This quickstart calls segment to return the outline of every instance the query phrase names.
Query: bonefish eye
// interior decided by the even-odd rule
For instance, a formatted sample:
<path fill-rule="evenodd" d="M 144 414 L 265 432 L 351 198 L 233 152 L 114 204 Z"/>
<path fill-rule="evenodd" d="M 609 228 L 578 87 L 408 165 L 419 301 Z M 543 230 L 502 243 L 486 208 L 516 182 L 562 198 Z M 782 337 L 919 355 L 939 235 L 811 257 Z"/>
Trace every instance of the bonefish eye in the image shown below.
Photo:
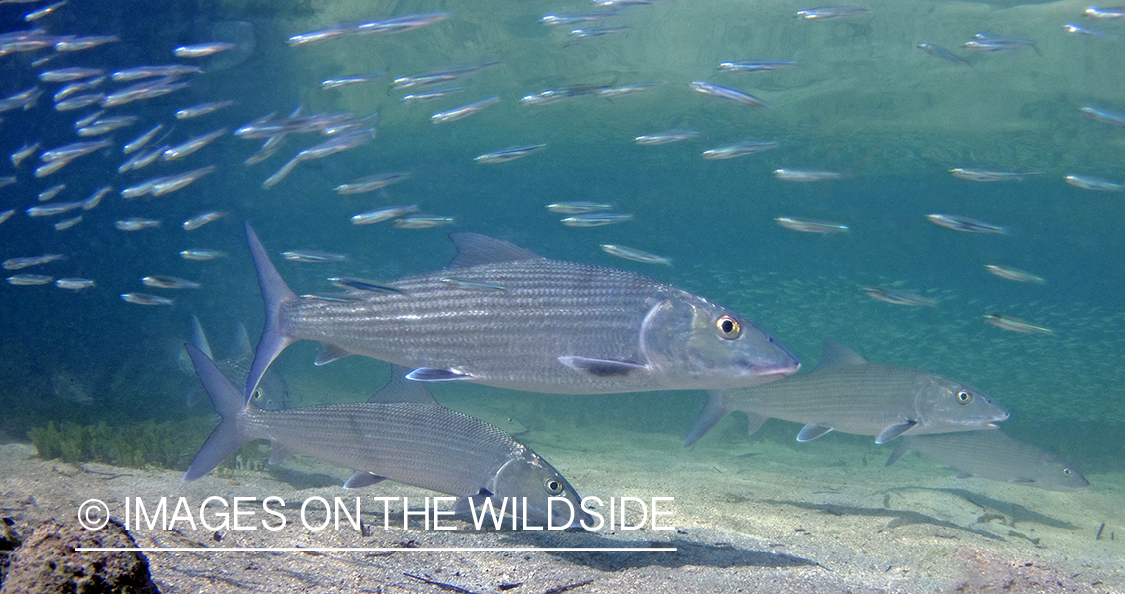
<path fill-rule="evenodd" d="M 737 339 L 742 334 L 742 329 L 738 320 L 729 315 L 722 315 L 716 321 L 716 329 L 719 336 L 724 339 L 729 340 Z"/>
<path fill-rule="evenodd" d="M 1063 470 L 1063 474 L 1066 476 L 1070 476 L 1072 472 L 1069 468 L 1064 468 Z"/>
<path fill-rule="evenodd" d="M 545 482 L 544 487 L 548 494 L 552 496 L 556 496 L 562 493 L 564 489 L 563 484 L 558 479 L 548 478 Z"/>
<path fill-rule="evenodd" d="M 972 400 L 971 394 L 966 391 L 962 390 L 957 395 L 957 399 L 959 403 L 963 405 L 968 403 Z"/>

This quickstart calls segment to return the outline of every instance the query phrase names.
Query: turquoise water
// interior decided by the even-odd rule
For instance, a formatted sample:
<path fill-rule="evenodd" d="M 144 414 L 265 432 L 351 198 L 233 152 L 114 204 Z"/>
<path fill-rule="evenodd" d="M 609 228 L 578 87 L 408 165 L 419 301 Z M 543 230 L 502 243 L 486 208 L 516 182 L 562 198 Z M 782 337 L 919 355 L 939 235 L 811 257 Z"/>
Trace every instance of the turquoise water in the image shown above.
<path fill-rule="evenodd" d="M 221 355 L 237 320 L 260 332 L 261 300 L 240 227 L 243 220 L 253 223 L 286 281 L 298 294 L 331 290 L 327 276 L 385 279 L 439 269 L 453 256 L 449 230 L 475 231 L 503 238 L 551 258 L 613 266 L 654 276 L 741 312 L 775 336 L 812 370 L 824 335 L 840 340 L 873 361 L 924 369 L 975 384 L 1012 410 L 1007 433 L 1070 459 L 1087 472 L 1125 471 L 1125 408 L 1120 387 L 1125 376 L 1125 245 L 1123 193 L 1085 191 L 1064 183 L 1065 174 L 1092 175 L 1120 182 L 1124 128 L 1082 117 L 1081 106 L 1121 111 L 1120 41 L 1066 34 L 1066 21 L 1125 36 L 1125 23 L 1084 19 L 1076 2 L 1016 6 L 950 2 L 868 3 L 871 14 L 823 23 L 796 20 L 797 3 L 665 2 L 623 9 L 605 25 L 628 25 L 625 32 L 568 43 L 567 27 L 544 27 L 542 15 L 596 11 L 586 2 L 422 2 L 304 3 L 295 8 L 258 3 L 163 4 L 159 15 L 146 3 L 71 4 L 38 21 L 50 34 L 117 35 L 120 41 L 31 66 L 50 49 L 0 56 L 0 95 L 9 96 L 36 84 L 37 71 L 68 66 L 119 68 L 172 62 L 171 48 L 250 30 L 234 39 L 250 53 L 241 64 L 208 62 L 186 90 L 108 110 L 140 117 L 138 124 L 113 134 L 114 148 L 89 155 L 42 179 L 33 177 L 37 153 L 17 168 L 0 166 L 19 181 L 0 190 L 0 209 L 18 212 L 0 227 L 0 258 L 62 253 L 64 260 L 20 272 L 95 279 L 97 286 L 77 293 L 45 286 L 0 286 L 0 429 L 17 440 L 49 420 L 118 425 L 213 415 L 207 405 L 184 406 L 195 380 L 179 371 L 179 346 L 190 337 L 188 314 L 199 315 Z M 119 175 L 120 146 L 162 121 L 171 145 L 224 126 L 231 130 L 269 112 L 288 113 L 300 103 L 310 112 L 380 113 L 376 141 L 302 166 L 270 190 L 260 185 L 289 158 L 323 139 L 314 135 L 291 136 L 276 156 L 254 166 L 241 165 L 262 143 L 227 135 L 185 159 Z M 685 435 L 705 398 L 698 392 L 582 397 L 529 395 L 469 386 L 439 386 L 439 400 L 486 396 L 511 405 L 529 428 L 576 423 Z M 51 225 L 71 215 L 33 219 L 22 214 L 49 185 L 68 184 L 56 201 L 81 200 L 105 184 L 116 188 L 210 164 L 216 172 L 170 195 L 127 202 L 114 191 L 75 227 L 57 232 Z M 315 344 L 288 349 L 276 365 L 293 385 L 314 381 L 326 393 L 292 393 L 293 405 L 333 401 L 332 392 L 374 392 L 386 376 L 386 364 L 356 358 L 314 369 Z M 45 93 L 33 108 L 0 113 L 0 152 L 7 156 L 29 142 L 51 148 L 77 141 L 71 123 L 94 108 L 58 112 L 50 104 L 59 83 L 39 83 Z M 309 47 L 287 47 L 287 37 L 342 22 L 448 10 L 448 20 L 396 35 L 340 38 Z M 405 106 L 388 83 L 399 76 L 491 60 L 503 63 L 457 83 L 465 91 L 433 103 Z M 417 204 L 426 213 L 455 217 L 455 226 L 415 230 L 349 224 L 354 214 L 393 204 Z M 591 229 L 565 227 L 544 205 L 569 200 L 608 202 L 635 220 Z M 520 105 L 520 97 L 579 84 L 619 85 L 652 82 L 652 90 L 610 100 L 588 95 L 545 107 Z M 358 176 L 410 170 L 412 179 L 379 192 L 338 197 L 331 189 Z M 961 233 L 930 224 L 924 215 L 937 212 L 963 215 L 1005 226 L 1007 235 Z M 980 31 L 1035 41 L 1036 47 L 973 55 L 959 46 Z M 702 159 L 702 151 L 744 140 L 773 140 L 779 148 L 724 162 Z M 937 307 L 908 307 L 872 300 L 860 287 L 890 286 L 938 300 Z M 835 236 L 797 233 L 774 223 L 780 215 L 846 223 L 851 231 Z M 757 95 L 772 107 L 757 109 L 689 90 L 698 79 Z M 475 164 L 474 156 L 513 145 L 548 143 L 542 153 L 501 165 Z M 460 121 L 433 126 L 429 115 L 495 94 L 501 103 Z M 752 74 L 716 72 L 718 62 L 751 59 L 794 60 L 790 69 Z M 625 261 L 601 252 L 602 243 L 623 244 L 673 259 L 670 267 Z M 848 174 L 841 180 L 794 184 L 773 177 L 777 168 L 829 169 Z M 285 263 L 276 253 L 299 247 L 348 254 L 342 264 Z M 978 183 L 949 176 L 955 166 L 1026 174 L 1022 181 Z M 995 313 L 1022 318 L 1054 334 L 1020 334 L 984 324 L 982 316 Z M 632 138 L 674 128 L 695 129 L 696 138 L 662 146 L 637 146 Z M 189 104 L 234 99 L 234 107 L 179 123 L 171 115 Z M 1015 266 L 1046 278 L 1046 284 L 1016 283 L 986 273 L 984 264 Z M 201 290 L 145 289 L 141 276 L 174 275 L 202 283 Z M 320 80 L 384 70 L 384 79 L 339 90 L 321 90 Z M 160 229 L 123 233 L 112 222 L 133 215 L 163 220 Z M 206 209 L 230 212 L 230 217 L 185 233 L 179 223 Z M 2 31 L 25 29 L 21 16 L 35 5 L 0 5 Z M 171 307 L 128 304 L 117 296 L 135 290 L 176 299 Z M 969 63 L 942 62 L 913 47 L 922 42 L 943 44 Z M 221 249 L 231 256 L 208 262 L 184 261 L 177 252 L 194 247 Z M 791 440 L 799 427 L 774 420 L 753 439 Z M 732 430 L 708 439 L 750 439 Z"/>

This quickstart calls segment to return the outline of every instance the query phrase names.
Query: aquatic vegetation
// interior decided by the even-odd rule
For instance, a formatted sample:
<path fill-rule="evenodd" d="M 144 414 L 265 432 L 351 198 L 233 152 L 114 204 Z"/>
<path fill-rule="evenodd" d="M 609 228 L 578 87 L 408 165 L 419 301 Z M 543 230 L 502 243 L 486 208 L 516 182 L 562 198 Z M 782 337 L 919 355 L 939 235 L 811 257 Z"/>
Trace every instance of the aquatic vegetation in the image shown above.
<path fill-rule="evenodd" d="M 186 469 L 191 460 L 191 455 L 207 437 L 213 423 L 203 416 L 179 421 L 157 422 L 150 420 L 122 427 L 111 426 L 103 421 L 89 426 L 71 422 L 63 422 L 57 425 L 52 420 L 44 427 L 33 428 L 28 434 L 41 459 L 58 459 L 68 463 L 99 462 L 116 466 L 136 468 Z M 230 470 L 259 469 L 263 467 L 264 456 L 259 450 L 258 444 L 252 443 L 245 446 L 223 466 Z"/>

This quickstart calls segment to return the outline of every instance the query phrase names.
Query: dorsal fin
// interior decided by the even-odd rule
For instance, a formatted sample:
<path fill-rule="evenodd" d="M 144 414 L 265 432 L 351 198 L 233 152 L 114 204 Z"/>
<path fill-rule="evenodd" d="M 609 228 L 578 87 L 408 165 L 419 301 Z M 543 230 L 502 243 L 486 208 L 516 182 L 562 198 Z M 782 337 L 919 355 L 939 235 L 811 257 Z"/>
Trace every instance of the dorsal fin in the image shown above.
<path fill-rule="evenodd" d="M 232 351 L 230 357 L 235 360 L 248 359 L 252 359 L 254 352 L 253 346 L 251 345 L 247 330 L 242 321 L 237 321 L 236 326 L 235 339 Z"/>
<path fill-rule="evenodd" d="M 191 321 L 193 337 L 192 338 L 192 344 L 205 354 L 208 358 L 213 360 L 213 355 L 204 331 L 198 318 L 193 314 L 191 314 Z"/>
<path fill-rule="evenodd" d="M 424 383 L 409 380 L 405 376 L 411 369 L 398 365 L 392 365 L 392 371 L 391 378 L 385 386 L 371 397 L 367 402 L 372 403 L 414 403 L 434 405 L 438 404 Z"/>
<path fill-rule="evenodd" d="M 458 251 L 448 267 L 450 269 L 471 267 L 486 264 L 536 259 L 541 259 L 540 255 L 506 241 L 471 232 L 456 232 L 449 235 Z"/>
<path fill-rule="evenodd" d="M 834 367 L 867 364 L 870 363 L 868 361 L 844 345 L 828 337 L 822 338 L 822 357 L 817 366 L 812 372 L 823 371 Z"/>

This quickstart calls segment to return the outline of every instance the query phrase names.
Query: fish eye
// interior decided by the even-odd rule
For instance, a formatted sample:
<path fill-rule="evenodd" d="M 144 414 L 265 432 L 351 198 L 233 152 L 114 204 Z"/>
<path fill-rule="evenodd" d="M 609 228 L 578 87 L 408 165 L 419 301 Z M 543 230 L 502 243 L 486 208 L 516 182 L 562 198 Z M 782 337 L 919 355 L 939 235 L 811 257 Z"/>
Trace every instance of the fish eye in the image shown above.
<path fill-rule="evenodd" d="M 737 319 L 729 315 L 723 315 L 716 320 L 716 329 L 720 337 L 727 340 L 733 340 L 738 338 L 742 332 L 741 326 Z"/>
<path fill-rule="evenodd" d="M 1072 472 L 1069 468 L 1064 468 L 1063 470 L 1063 474 L 1067 476 L 1070 476 Z"/>
<path fill-rule="evenodd" d="M 968 403 L 971 401 L 972 397 L 970 393 L 964 390 L 958 392 L 957 397 L 958 402 L 963 405 Z"/>
<path fill-rule="evenodd" d="M 544 485 L 545 489 L 549 495 L 554 496 L 560 495 L 564 489 L 562 482 L 553 478 L 547 478 Z"/>

